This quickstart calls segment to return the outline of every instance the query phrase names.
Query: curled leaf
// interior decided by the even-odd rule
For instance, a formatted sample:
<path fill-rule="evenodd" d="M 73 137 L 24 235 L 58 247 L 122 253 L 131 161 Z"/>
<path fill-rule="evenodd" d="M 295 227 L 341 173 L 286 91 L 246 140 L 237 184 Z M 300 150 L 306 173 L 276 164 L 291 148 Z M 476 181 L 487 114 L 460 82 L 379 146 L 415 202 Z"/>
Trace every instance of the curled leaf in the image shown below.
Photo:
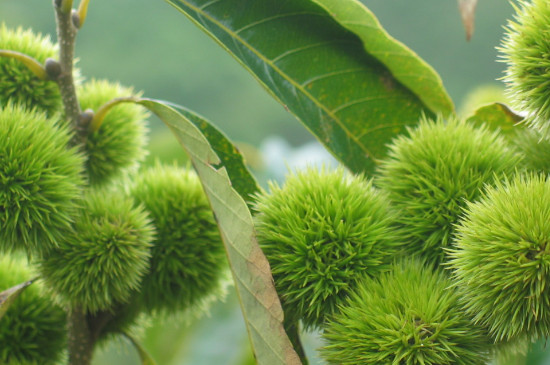
<path fill-rule="evenodd" d="M 283 328 L 284 314 L 274 286 L 269 264 L 257 242 L 251 214 L 245 200 L 233 186 L 233 182 L 241 176 L 237 170 L 232 171 L 226 167 L 223 159 L 218 154 L 219 148 L 212 147 L 203 129 L 199 129 L 194 122 L 200 117 L 191 115 L 188 110 L 184 115 L 165 103 L 150 99 L 140 99 L 136 101 L 147 108 L 161 119 L 172 131 L 189 156 L 200 178 L 216 218 L 220 230 L 240 301 L 241 307 L 257 363 L 261 365 L 299 365 L 301 362 Z"/>
<path fill-rule="evenodd" d="M 526 124 L 519 124 L 524 118 L 516 114 L 504 104 L 500 103 L 493 103 L 481 107 L 476 110 L 473 115 L 467 118 L 467 121 L 479 125 L 485 125 L 492 130 L 499 130 L 504 134 L 509 136 L 515 133 L 518 125 L 523 126 Z"/>

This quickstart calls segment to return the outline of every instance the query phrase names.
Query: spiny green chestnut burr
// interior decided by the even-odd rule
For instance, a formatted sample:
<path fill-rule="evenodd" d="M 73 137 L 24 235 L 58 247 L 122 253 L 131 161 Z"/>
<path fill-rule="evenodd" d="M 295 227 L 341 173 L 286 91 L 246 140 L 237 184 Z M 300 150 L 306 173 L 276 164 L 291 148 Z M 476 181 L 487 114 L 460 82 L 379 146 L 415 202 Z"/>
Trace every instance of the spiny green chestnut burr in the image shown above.
<path fill-rule="evenodd" d="M 422 261 L 409 259 L 395 264 L 390 272 L 381 274 L 378 278 L 367 278 L 359 284 L 356 290 L 351 293 L 349 301 L 341 307 L 341 311 L 329 320 L 323 335 L 326 344 L 321 350 L 322 357 L 330 364 L 349 365 L 366 364 L 401 364 L 414 365 L 418 364 L 431 365 L 451 364 L 460 365 L 483 365 L 488 363 L 488 355 L 489 341 L 484 330 L 475 326 L 461 308 L 458 294 L 447 275 L 424 265 Z"/>
<path fill-rule="evenodd" d="M 397 253 L 400 243 L 393 226 L 396 218 L 390 207 L 387 197 L 372 186 L 371 182 L 362 177 L 348 174 L 341 168 L 331 171 L 310 168 L 288 176 L 283 188 L 274 183 L 270 184 L 270 192 L 258 195 L 255 216 L 258 241 L 270 263 L 276 288 L 281 298 L 286 315 L 294 321 L 301 320 L 307 328 L 322 327 L 326 317 L 336 312 L 338 307 L 364 276 L 375 275 L 387 269 Z"/>
<path fill-rule="evenodd" d="M 438 264 L 445 261 L 445 249 L 451 246 L 454 227 L 467 201 L 472 201 L 478 198 L 484 185 L 489 184 L 515 172 L 521 160 L 521 156 L 499 135 L 484 128 L 476 128 L 469 123 L 453 119 L 446 121 L 440 118 L 434 121 L 423 118 L 417 127 L 409 130 L 409 136 L 399 136 L 390 144 L 388 157 L 379 165 L 377 183 L 381 189 L 388 192 L 392 201 L 400 211 L 398 219 L 407 243 L 407 249 L 410 254 L 421 254 L 429 263 Z"/>
<path fill-rule="evenodd" d="M 0 107 L 4 107 L 10 102 L 22 105 L 29 109 L 33 108 L 45 112 L 50 116 L 62 111 L 62 102 L 58 87 L 55 82 L 40 79 L 34 74 L 20 61 L 12 58 L 0 57 Z M 44 65 L 47 58 L 56 57 L 57 48 L 48 37 L 44 37 L 39 34 L 35 34 L 30 30 L 19 29 L 11 30 L 1 23 L 0 28 L 0 50 L 16 51 L 28 55 Z"/>
<path fill-rule="evenodd" d="M 530 1 L 520 0 L 518 6 L 514 6 L 516 10 L 515 21 L 509 21 L 505 35 L 500 49 L 503 61 L 508 65 L 503 78 L 506 84 L 508 95 L 513 107 L 528 113 L 526 120 L 529 125 L 540 132 L 544 138 L 550 139 L 550 59 L 548 55 L 550 51 L 550 3 L 546 0 L 534 0 Z"/>
<path fill-rule="evenodd" d="M 81 209 L 75 220 L 73 231 L 69 233 L 59 246 L 40 262 L 40 272 L 47 285 L 59 298 L 61 303 L 68 303 L 91 313 L 110 309 L 113 305 L 125 302 L 134 291 L 138 289 L 143 276 L 147 272 L 151 243 L 154 231 L 147 214 L 142 208 L 136 207 L 133 200 L 116 190 L 92 189 L 84 196 Z"/>
<path fill-rule="evenodd" d="M 6 365 L 16 365 L 57 364 L 61 357 L 66 345 L 66 313 L 50 299 L 42 290 L 42 283 L 39 279 L 25 289 L 8 309 L 0 321 L 0 363 Z M 15 256 L 3 255 L 0 259 L 0 291 L 2 291 L 32 279 L 36 276 L 29 267 L 25 259 Z"/>
<path fill-rule="evenodd" d="M 87 314 L 88 321 L 95 323 L 101 322 L 102 326 L 97 336 L 97 345 L 101 346 L 115 339 L 120 340 L 121 334 L 128 335 L 137 340 L 143 339 L 146 328 L 151 326 L 152 317 L 144 312 L 140 302 L 136 300 L 135 292 L 126 303 L 117 303 L 113 305 L 107 310 L 92 314 Z M 107 321 L 103 320 L 106 316 L 110 319 Z"/>
<path fill-rule="evenodd" d="M 550 173 L 550 140 L 543 138 L 537 131 L 530 128 L 517 128 L 516 133 L 511 141 L 524 158 L 524 164 L 527 170 L 543 173 Z"/>
<path fill-rule="evenodd" d="M 143 205 L 149 213 L 157 232 L 151 251 L 150 269 L 142 284 L 142 296 L 146 309 L 150 312 L 174 313 L 182 310 L 186 310 L 209 299 L 212 295 L 217 296 L 221 287 L 220 279 L 226 267 L 225 253 L 216 222 L 198 177 L 193 170 L 172 166 L 162 166 L 158 164 L 136 175 L 135 183 L 131 189 L 131 194 L 137 202 Z"/>
<path fill-rule="evenodd" d="M 29 256 L 40 255 L 57 245 L 63 238 L 66 230 L 71 225 L 83 183 L 82 175 L 84 160 L 75 148 L 69 148 L 70 132 L 54 120 L 46 118 L 44 114 L 26 110 L 22 107 L 9 103 L 0 112 L 0 249 L 4 251 L 18 249 L 25 251 Z"/>
<path fill-rule="evenodd" d="M 91 185 L 100 185 L 110 181 L 114 178 L 119 177 L 124 171 L 135 170 L 140 162 L 144 160 L 146 153 L 145 147 L 147 130 L 146 121 L 148 114 L 144 108 L 135 104 L 125 103 L 114 106 L 106 115 L 99 129 L 88 134 L 86 141 L 85 150 L 88 157 L 86 167 Z M 103 80 L 93 80 L 82 85 L 78 90 L 78 95 L 82 110 L 91 110 L 96 111 L 104 104 L 115 98 L 137 96 L 133 89 Z"/>
<path fill-rule="evenodd" d="M 513 178 L 488 189 L 482 199 L 475 203 L 469 203 L 466 212 L 457 229 L 456 248 L 451 251 L 449 265 L 452 270 L 455 283 L 460 290 L 466 310 L 473 315 L 475 320 L 488 328 L 492 337 L 497 341 L 506 341 L 524 338 L 531 339 L 546 337 L 550 332 L 550 233 L 550 181 L 543 175 L 526 175 Z"/>

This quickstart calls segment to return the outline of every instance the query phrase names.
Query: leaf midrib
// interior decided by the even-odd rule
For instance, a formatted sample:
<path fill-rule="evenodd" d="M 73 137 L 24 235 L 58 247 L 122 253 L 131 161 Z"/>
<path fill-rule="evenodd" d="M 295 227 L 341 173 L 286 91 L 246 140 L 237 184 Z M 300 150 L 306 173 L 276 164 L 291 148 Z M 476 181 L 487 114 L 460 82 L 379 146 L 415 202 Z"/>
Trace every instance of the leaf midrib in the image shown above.
<path fill-rule="evenodd" d="M 207 19 L 231 36 L 232 38 L 237 40 L 266 64 L 268 65 L 284 79 L 287 81 L 311 100 L 318 107 L 326 113 L 339 127 L 343 129 L 350 138 L 370 157 L 374 157 L 366 147 L 365 145 L 360 142 L 353 133 L 352 134 L 341 121 L 327 108 L 314 97 L 279 68 L 271 62 L 247 42 L 237 34 L 216 20 L 211 16 L 203 11 L 202 9 L 195 6 L 184 0 L 176 0 L 185 4 L 199 15 Z M 243 65 L 250 70 L 250 67 L 243 62 Z M 311 13 L 311 15 L 322 16 L 324 15 Z M 166 0 L 173 4 L 174 0 Z M 201 24 L 206 27 L 204 23 Z"/>

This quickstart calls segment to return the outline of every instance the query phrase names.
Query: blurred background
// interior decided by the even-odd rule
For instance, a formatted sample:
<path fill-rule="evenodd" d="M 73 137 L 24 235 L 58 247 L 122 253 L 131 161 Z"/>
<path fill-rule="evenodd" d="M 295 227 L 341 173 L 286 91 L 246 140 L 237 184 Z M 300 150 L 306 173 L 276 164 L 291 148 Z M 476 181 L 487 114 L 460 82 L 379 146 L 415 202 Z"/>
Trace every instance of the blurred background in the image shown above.
<path fill-rule="evenodd" d="M 269 96 L 255 80 L 227 53 L 179 12 L 162 0 L 92 0 L 86 24 L 78 35 L 76 54 L 79 59 L 78 66 L 85 78 L 109 79 L 140 90 L 148 97 L 167 100 L 186 106 L 210 120 L 236 142 L 262 185 L 269 179 L 282 181 L 287 169 L 313 163 L 336 163 L 295 118 Z M 466 114 L 475 107 L 473 99 L 485 98 L 488 102 L 500 97 L 502 86 L 497 79 L 502 76 L 503 64 L 498 62 L 497 50 L 506 20 L 512 13 L 512 6 L 506 0 L 481 0 L 477 8 L 475 33 L 471 41 L 467 43 L 455 0 L 362 0 L 377 16 L 389 33 L 413 49 L 439 72 L 460 113 Z M 159 364 L 228 365 L 253 364 L 242 319 L 234 293 L 231 287 L 225 301 L 214 304 L 208 314 L 198 319 L 182 317 L 155 320 L 144 335 L 144 345 Z M 55 26 L 51 1 L 39 0 L 0 0 L 0 21 L 11 27 L 31 27 L 38 32 L 55 34 Z M 186 160 L 183 152 L 168 130 L 158 121 L 152 119 L 149 164 L 156 159 L 169 162 Z M 129 344 L 122 340 L 103 347 L 96 355 L 94 364 L 138 364 L 137 354 Z M 313 364 L 322 364 L 313 351 L 322 344 L 316 334 L 308 334 L 304 340 Z M 545 344 L 539 344 L 528 364 L 550 364 L 539 351 Z"/>

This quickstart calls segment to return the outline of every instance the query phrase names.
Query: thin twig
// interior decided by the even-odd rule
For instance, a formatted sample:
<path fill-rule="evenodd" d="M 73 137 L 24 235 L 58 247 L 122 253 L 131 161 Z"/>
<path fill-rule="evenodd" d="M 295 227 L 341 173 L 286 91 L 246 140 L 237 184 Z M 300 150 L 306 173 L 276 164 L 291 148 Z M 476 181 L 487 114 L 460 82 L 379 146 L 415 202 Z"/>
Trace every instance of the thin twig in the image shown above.
<path fill-rule="evenodd" d="M 73 75 L 74 52 L 76 35 L 78 30 L 73 23 L 73 14 L 64 7 L 64 2 L 54 1 L 54 7 L 56 16 L 57 28 L 57 34 L 59 46 L 59 63 L 61 72 L 55 81 L 58 83 L 64 107 L 65 116 L 73 126 L 75 133 L 75 138 L 72 144 L 84 144 L 88 131 L 88 127 L 81 117 L 81 109 L 77 98 Z"/>

